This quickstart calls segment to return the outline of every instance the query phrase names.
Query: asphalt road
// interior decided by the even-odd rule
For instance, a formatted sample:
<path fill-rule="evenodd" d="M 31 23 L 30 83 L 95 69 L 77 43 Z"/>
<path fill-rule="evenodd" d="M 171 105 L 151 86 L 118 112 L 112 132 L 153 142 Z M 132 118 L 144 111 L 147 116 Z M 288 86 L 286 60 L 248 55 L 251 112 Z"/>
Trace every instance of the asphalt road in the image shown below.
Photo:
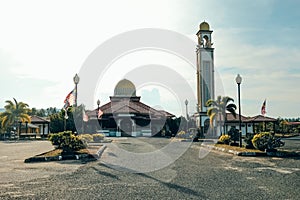
<path fill-rule="evenodd" d="M 28 178 L 21 181 L 9 179 L 0 182 L 0 199 L 300 199 L 300 160 L 296 159 L 256 157 L 240 157 L 219 152 L 211 151 L 208 155 L 201 159 L 199 157 L 199 142 L 191 146 L 181 157 L 166 167 L 155 171 L 144 173 L 131 173 L 127 170 L 123 170 L 124 166 L 118 170 L 111 164 L 105 164 L 110 158 L 119 156 L 110 146 L 105 151 L 101 160 L 96 162 L 92 162 L 87 164 L 59 162 L 61 163 L 48 163 L 47 171 L 43 173 L 50 174 L 46 177 L 34 178 Z M 135 140 L 131 138 L 117 141 L 112 144 L 128 152 L 141 153 L 154 152 L 167 144 L 170 140 L 156 138 Z M 66 167 L 64 172 L 57 170 L 59 165 L 65 165 Z M 52 164 L 56 166 L 53 170 L 51 168 Z"/>

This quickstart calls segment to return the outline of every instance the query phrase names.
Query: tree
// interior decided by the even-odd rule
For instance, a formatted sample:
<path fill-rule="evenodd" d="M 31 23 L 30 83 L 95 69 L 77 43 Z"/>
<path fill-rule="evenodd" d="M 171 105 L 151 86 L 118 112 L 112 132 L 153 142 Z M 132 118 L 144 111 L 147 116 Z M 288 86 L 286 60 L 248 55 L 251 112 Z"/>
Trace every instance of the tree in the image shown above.
<path fill-rule="evenodd" d="M 50 132 L 55 133 L 62 132 L 66 130 L 74 132 L 77 132 L 82 133 L 83 131 L 83 111 L 84 107 L 85 106 L 81 105 L 77 107 L 69 107 L 66 114 L 64 109 L 59 110 L 61 111 L 60 112 L 56 112 L 56 108 L 53 109 L 53 114 L 50 115 Z M 65 116 L 67 116 L 67 119 L 65 119 Z"/>
<path fill-rule="evenodd" d="M 15 124 L 15 127 L 19 121 L 23 123 L 27 121 L 28 122 L 32 121 L 31 120 L 30 115 L 29 117 L 28 113 L 30 110 L 28 104 L 21 102 L 16 102 L 18 101 L 14 98 L 13 97 L 14 102 L 9 100 L 5 101 L 8 104 L 6 105 L 5 106 L 5 112 L 4 112 L 0 114 L 1 126 L 5 129 L 6 129 L 14 124 Z"/>
<path fill-rule="evenodd" d="M 210 126 L 213 127 L 214 121 L 215 121 L 217 116 L 219 116 L 219 119 L 220 133 L 222 133 L 222 128 L 221 124 L 223 118 L 225 122 L 227 120 L 226 111 L 230 112 L 236 119 L 236 108 L 237 108 L 235 104 L 229 102 L 234 102 L 234 100 L 230 97 L 226 96 L 224 97 L 218 96 L 216 100 L 211 99 L 206 102 L 206 106 L 210 107 L 207 112 L 208 117 L 209 115 L 210 121 Z M 225 123 L 224 123 L 223 128 L 224 130 L 224 135 L 225 133 Z"/>

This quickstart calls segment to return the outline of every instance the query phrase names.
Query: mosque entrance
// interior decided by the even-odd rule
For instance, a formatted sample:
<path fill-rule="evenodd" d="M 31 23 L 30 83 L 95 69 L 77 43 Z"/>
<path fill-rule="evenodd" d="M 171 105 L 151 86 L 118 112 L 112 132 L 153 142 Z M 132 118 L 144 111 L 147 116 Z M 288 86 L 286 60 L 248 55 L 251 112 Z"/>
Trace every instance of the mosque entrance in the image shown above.
<path fill-rule="evenodd" d="M 131 136 L 132 134 L 132 128 L 133 124 L 131 119 L 126 119 L 128 118 L 124 119 L 120 122 L 121 136 Z"/>

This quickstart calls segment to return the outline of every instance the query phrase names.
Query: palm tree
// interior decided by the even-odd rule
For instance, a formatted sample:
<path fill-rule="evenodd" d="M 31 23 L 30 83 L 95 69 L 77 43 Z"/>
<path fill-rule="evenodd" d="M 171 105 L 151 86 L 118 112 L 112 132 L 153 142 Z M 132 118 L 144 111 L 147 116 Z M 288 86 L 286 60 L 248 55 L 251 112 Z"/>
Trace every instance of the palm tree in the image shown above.
<path fill-rule="evenodd" d="M 222 131 L 221 123 L 223 117 L 224 121 L 224 122 L 227 120 L 226 111 L 230 112 L 236 119 L 236 111 L 235 113 L 236 108 L 237 108 L 235 104 L 229 102 L 234 102 L 234 100 L 230 97 L 226 96 L 224 97 L 218 96 L 216 100 L 211 99 L 206 102 L 206 106 L 212 107 L 208 109 L 207 114 L 209 116 L 210 120 L 210 125 L 213 126 L 213 122 L 215 121 L 217 116 L 219 116 L 220 130 L 221 133 Z M 223 128 L 224 129 L 224 133 L 225 135 L 225 122 Z"/>
<path fill-rule="evenodd" d="M 19 122 L 30 122 L 31 120 L 30 116 L 27 113 L 31 110 L 28 108 L 28 104 L 21 102 L 17 102 L 17 101 L 14 97 L 14 102 L 9 100 L 5 101 L 8 104 L 6 105 L 5 106 L 5 112 L 4 112 L 0 114 L 1 126 L 6 129 L 8 127 L 13 125 L 14 123 L 15 125 Z"/>

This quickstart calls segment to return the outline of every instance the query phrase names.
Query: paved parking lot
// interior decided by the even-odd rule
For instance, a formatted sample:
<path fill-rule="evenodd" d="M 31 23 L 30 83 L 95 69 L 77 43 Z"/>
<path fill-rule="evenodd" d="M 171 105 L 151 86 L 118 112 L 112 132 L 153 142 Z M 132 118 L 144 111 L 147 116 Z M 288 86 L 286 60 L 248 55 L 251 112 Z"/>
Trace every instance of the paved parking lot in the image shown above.
<path fill-rule="evenodd" d="M 99 161 L 83 164 L 77 161 L 23 164 L 24 157 L 35 155 L 53 149 L 48 141 L 19 141 L 15 143 L 0 142 L 0 157 L 1 161 L 0 182 L 0 199 L 128 199 L 300 199 L 300 194 L 297 190 L 300 186 L 300 158 L 245 157 L 241 157 L 215 151 L 211 151 L 206 157 L 199 158 L 200 143 L 193 143 L 184 154 L 164 168 L 144 173 L 133 173 L 122 168 L 113 167 L 104 162 L 112 158 L 117 159 L 119 155 L 110 146 L 106 149 Z M 153 152 L 162 148 L 169 143 L 169 139 L 157 138 L 142 138 L 138 139 L 132 138 L 123 138 L 111 144 L 125 151 L 141 154 Z M 135 159 L 130 163 L 137 163 Z M 159 162 L 155 158 L 153 162 Z"/>
<path fill-rule="evenodd" d="M 52 175 L 57 174 L 66 173 L 70 173 L 74 171 L 83 164 L 81 164 L 78 162 L 71 161 L 55 162 L 47 163 L 49 162 L 35 163 L 24 163 L 25 159 L 45 152 L 53 149 L 53 147 L 49 141 L 32 141 L 21 140 L 17 141 L 0 141 L 0 161 L 1 165 L 0 172 L 0 187 L 2 183 L 15 182 L 25 181 L 29 181 L 33 179 L 42 177 L 46 178 Z"/>

